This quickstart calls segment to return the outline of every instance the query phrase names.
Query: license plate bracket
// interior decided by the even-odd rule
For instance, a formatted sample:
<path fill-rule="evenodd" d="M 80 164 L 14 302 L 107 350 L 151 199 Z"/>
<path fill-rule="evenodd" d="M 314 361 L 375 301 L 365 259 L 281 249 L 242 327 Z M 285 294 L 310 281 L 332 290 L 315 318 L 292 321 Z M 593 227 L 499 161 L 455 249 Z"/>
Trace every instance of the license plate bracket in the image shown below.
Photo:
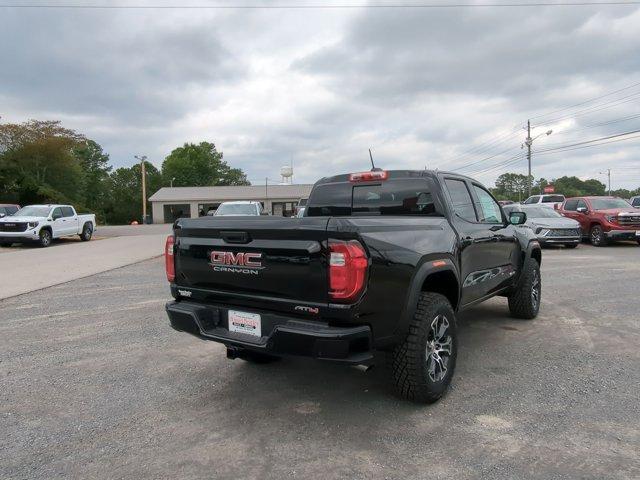
<path fill-rule="evenodd" d="M 252 313 L 234 310 L 228 310 L 228 328 L 230 332 L 241 333 L 257 337 L 261 337 L 261 315 L 259 314 Z"/>

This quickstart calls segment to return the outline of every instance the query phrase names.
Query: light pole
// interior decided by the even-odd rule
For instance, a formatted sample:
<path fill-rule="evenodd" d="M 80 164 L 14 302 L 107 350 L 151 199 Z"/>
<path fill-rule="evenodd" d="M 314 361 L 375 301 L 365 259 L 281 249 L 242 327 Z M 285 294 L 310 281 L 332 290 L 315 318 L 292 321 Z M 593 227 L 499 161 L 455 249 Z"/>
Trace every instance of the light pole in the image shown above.
<path fill-rule="evenodd" d="M 603 175 L 607 175 L 608 179 L 608 195 L 611 196 L 611 170 L 610 168 L 605 172 L 599 172 L 599 174 Z"/>
<path fill-rule="evenodd" d="M 173 182 L 175 181 L 175 177 L 173 177 L 170 182 L 170 187 L 173 188 Z"/>
<path fill-rule="evenodd" d="M 146 186 L 145 163 L 147 159 L 146 155 L 139 156 L 135 155 L 136 159 L 140 160 L 141 164 L 142 189 L 142 200 L 143 214 L 142 223 L 145 224 L 146 222 Z"/>
<path fill-rule="evenodd" d="M 552 130 L 542 133 L 531 139 L 531 134 L 530 119 L 527 122 L 527 137 L 523 146 L 526 145 L 527 147 L 528 172 L 528 196 L 531 196 L 532 183 L 531 162 L 531 148 L 533 141 L 543 135 L 548 135 L 552 134 Z"/>

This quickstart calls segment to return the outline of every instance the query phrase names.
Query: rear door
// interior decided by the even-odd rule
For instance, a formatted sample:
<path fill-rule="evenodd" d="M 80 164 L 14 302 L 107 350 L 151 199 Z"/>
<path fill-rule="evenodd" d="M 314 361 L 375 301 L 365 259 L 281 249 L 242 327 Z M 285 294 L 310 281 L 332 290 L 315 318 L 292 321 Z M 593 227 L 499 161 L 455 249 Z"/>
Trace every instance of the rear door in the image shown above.
<path fill-rule="evenodd" d="M 243 303 L 267 298 L 306 304 L 326 304 L 328 300 L 328 284 L 326 258 L 327 218 L 290 218 L 271 216 L 250 217 L 210 216 L 197 219 L 181 219 L 176 228 L 176 281 L 178 285 L 204 291 L 222 293 L 237 303 Z"/>
<path fill-rule="evenodd" d="M 78 233 L 78 218 L 73 208 L 69 206 L 62 206 L 61 209 L 63 217 L 63 226 L 65 235 L 73 235 Z"/>

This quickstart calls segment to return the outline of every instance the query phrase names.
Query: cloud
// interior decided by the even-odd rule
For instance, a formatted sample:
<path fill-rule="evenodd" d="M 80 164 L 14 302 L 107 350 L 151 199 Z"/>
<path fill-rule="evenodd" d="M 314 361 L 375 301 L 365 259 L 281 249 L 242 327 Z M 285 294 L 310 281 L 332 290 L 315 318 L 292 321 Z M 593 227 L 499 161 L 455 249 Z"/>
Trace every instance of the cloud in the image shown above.
<path fill-rule="evenodd" d="M 547 8 L 531 9 L 385 9 L 238 11 L 178 10 L 2 10 L 0 17 L 0 113 L 5 121 L 21 121 L 31 118 L 55 118 L 99 141 L 117 166 L 132 164 L 134 154 L 146 153 L 158 165 L 173 148 L 187 141 L 213 140 L 231 164 L 243 168 L 252 180 L 277 179 L 279 167 L 293 160 L 296 181 L 312 182 L 324 175 L 368 168 L 368 147 L 372 147 L 378 163 L 388 168 L 453 168 L 477 162 L 462 172 L 479 172 L 481 180 L 491 183 L 502 170 L 483 171 L 521 153 L 522 125 L 532 116 L 537 127 L 555 129 L 553 136 L 536 140 L 535 150 L 548 144 L 578 142 L 640 126 L 640 118 L 597 126 L 639 112 L 640 95 L 610 107 L 561 118 L 595 105 L 640 92 L 640 86 L 590 104 L 536 117 L 640 81 L 639 9 L 627 7 Z M 633 141 L 551 155 L 534 156 L 534 173 L 539 176 L 598 174 L 603 168 L 632 164 L 640 152 L 639 144 Z M 639 176 L 615 179 L 622 186 L 640 184 Z M 523 160 L 503 168 L 524 172 Z"/>

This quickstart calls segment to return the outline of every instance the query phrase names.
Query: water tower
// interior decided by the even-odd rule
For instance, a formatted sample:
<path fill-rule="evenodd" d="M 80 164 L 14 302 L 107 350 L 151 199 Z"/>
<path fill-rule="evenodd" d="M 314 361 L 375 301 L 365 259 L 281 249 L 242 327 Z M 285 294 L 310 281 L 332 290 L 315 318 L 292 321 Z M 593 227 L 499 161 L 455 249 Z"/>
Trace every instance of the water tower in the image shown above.
<path fill-rule="evenodd" d="M 292 184 L 293 170 L 292 166 L 288 166 L 286 165 L 281 167 L 280 173 L 282 178 L 282 183 L 285 184 Z"/>

